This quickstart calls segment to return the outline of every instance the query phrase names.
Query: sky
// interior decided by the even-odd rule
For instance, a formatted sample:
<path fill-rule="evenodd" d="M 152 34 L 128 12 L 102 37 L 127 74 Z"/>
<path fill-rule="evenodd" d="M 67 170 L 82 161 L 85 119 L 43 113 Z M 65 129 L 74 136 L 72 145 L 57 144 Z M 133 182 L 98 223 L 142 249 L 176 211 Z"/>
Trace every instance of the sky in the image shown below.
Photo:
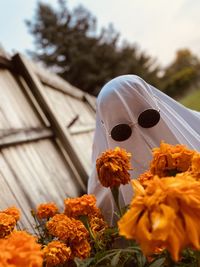
<path fill-rule="evenodd" d="M 67 0 L 67 6 L 71 9 L 81 4 L 91 12 L 97 19 L 97 24 L 99 28 L 106 27 L 111 23 L 113 24 L 115 29 L 119 32 L 122 40 L 126 40 L 130 43 L 138 46 L 140 50 L 145 52 L 155 58 L 160 65 L 164 67 L 169 64 L 173 59 L 177 50 L 183 48 L 187 48 L 200 58 L 200 0 L 176 0 L 172 1 L 166 0 Z M 34 16 L 38 0 L 0 0 L 0 43 L 6 51 L 11 53 L 18 52 L 26 54 L 28 50 L 34 50 L 33 38 L 28 31 L 24 21 L 27 19 L 31 20 Z M 57 0 L 42 0 L 42 2 L 48 3 L 56 7 Z"/>

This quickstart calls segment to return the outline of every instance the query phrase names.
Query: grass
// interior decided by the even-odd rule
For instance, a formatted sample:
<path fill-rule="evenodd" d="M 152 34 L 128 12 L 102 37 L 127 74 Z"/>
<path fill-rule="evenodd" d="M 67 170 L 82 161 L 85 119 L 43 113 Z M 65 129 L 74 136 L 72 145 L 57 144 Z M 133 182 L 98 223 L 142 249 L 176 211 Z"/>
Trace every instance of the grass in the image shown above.
<path fill-rule="evenodd" d="M 180 103 L 187 107 L 192 109 L 195 110 L 200 111 L 200 89 L 195 91 L 194 91 L 180 100 Z"/>

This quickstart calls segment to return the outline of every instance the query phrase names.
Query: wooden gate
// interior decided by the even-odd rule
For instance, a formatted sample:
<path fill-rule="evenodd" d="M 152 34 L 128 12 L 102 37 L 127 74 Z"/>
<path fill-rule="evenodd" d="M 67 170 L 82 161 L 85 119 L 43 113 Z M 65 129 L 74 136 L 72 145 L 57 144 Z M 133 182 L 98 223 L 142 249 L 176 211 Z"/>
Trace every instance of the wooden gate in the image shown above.
<path fill-rule="evenodd" d="M 75 197 L 80 195 L 86 191 L 87 181 L 91 166 L 90 160 L 95 119 L 95 98 L 79 90 L 57 76 L 36 65 L 23 56 L 18 54 L 10 58 L 1 52 L 0 55 L 0 186 L 1 190 L 0 209 L 14 205 L 21 209 L 22 213 L 21 226 L 33 231 L 32 226 L 33 220 L 30 214 L 30 210 L 36 207 L 39 203 L 53 201 L 61 208 L 63 207 L 63 199 L 67 197 Z"/>

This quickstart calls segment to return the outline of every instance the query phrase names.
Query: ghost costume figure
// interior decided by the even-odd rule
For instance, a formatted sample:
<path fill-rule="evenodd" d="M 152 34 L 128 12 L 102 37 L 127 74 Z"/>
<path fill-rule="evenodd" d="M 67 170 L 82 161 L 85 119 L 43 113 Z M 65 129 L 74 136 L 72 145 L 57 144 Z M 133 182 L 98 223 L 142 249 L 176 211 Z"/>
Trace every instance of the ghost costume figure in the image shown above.
<path fill-rule="evenodd" d="M 122 75 L 108 82 L 102 89 L 97 99 L 96 128 L 94 136 L 92 157 L 93 167 L 92 172 L 89 178 L 88 187 L 88 193 L 96 196 L 97 200 L 97 204 L 102 210 L 104 215 L 108 222 L 112 223 L 114 214 L 115 206 L 111 193 L 110 188 L 104 188 L 100 183 L 97 176 L 96 167 L 96 160 L 101 153 L 108 149 L 112 149 L 118 146 L 125 149 L 132 154 L 132 158 L 131 162 L 134 169 L 131 172 L 131 177 L 136 178 L 142 173 L 148 170 L 150 162 L 152 158 L 152 148 L 160 146 L 162 140 L 170 144 L 183 144 L 192 149 L 200 151 L 200 113 L 186 108 L 168 96 L 147 83 L 142 79 L 135 75 Z M 129 184 L 124 186 L 120 186 L 120 200 L 121 206 L 129 204 L 133 196 L 132 186 Z"/>

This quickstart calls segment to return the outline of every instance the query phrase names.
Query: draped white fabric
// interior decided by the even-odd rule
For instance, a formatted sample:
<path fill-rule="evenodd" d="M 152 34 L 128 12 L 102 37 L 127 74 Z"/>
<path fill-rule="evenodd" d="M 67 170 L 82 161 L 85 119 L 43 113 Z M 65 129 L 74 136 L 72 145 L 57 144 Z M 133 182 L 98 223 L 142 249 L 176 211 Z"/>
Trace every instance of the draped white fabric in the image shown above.
<path fill-rule="evenodd" d="M 96 196 L 98 205 L 102 210 L 106 218 L 109 222 L 113 222 L 113 212 L 115 208 L 110 189 L 102 187 L 97 177 L 96 168 L 96 159 L 103 151 L 118 146 L 132 153 L 132 166 L 134 170 L 130 172 L 132 178 L 136 178 L 149 168 L 149 164 L 152 158 L 152 154 L 151 149 L 159 146 L 162 140 L 170 144 L 183 144 L 192 149 L 200 151 L 200 113 L 186 108 L 168 96 L 147 83 L 142 79 L 135 75 L 122 75 L 108 82 L 102 89 L 97 99 L 96 128 L 94 138 L 92 159 L 93 165 L 93 169 L 89 178 L 88 187 L 88 193 Z M 157 125 L 151 128 L 143 128 L 137 124 L 138 117 L 145 109 L 153 109 L 160 110 L 160 120 Z M 134 123 L 132 134 L 129 139 L 121 142 L 114 141 L 110 135 L 112 128 L 116 125 L 123 123 Z M 132 189 L 130 185 L 120 186 L 120 199 L 121 205 L 129 204 L 133 194 Z"/>

